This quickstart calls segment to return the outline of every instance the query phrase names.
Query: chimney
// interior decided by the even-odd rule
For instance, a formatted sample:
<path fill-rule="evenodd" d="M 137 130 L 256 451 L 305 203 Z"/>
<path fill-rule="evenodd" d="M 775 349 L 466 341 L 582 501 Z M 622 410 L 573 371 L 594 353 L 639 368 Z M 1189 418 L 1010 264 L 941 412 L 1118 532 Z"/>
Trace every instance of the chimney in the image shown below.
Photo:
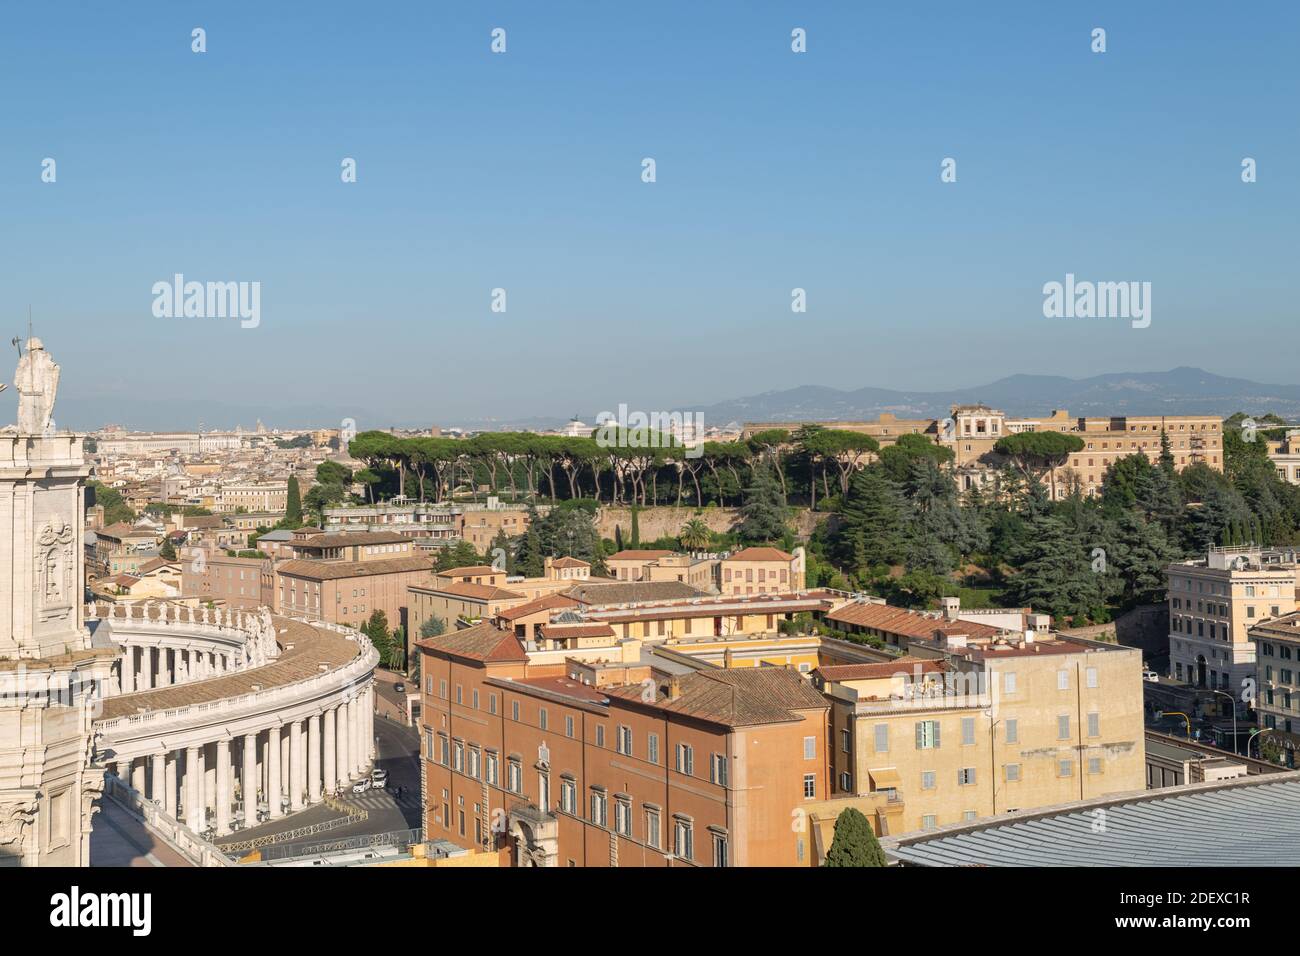
<path fill-rule="evenodd" d="M 544 557 L 544 573 L 543 578 L 550 579 L 554 578 L 553 571 L 554 558 L 551 555 Z"/>
<path fill-rule="evenodd" d="M 1035 631 L 1032 627 L 1024 631 L 1023 638 L 1025 644 L 1033 644 L 1036 637 Z"/>
<path fill-rule="evenodd" d="M 666 690 L 666 696 L 669 701 L 677 701 L 681 696 L 681 685 L 679 676 L 674 675 L 669 678 Z"/>
<path fill-rule="evenodd" d="M 950 621 L 954 621 L 958 619 L 960 610 L 960 597 L 942 597 L 940 600 L 941 609 L 945 618 Z"/>

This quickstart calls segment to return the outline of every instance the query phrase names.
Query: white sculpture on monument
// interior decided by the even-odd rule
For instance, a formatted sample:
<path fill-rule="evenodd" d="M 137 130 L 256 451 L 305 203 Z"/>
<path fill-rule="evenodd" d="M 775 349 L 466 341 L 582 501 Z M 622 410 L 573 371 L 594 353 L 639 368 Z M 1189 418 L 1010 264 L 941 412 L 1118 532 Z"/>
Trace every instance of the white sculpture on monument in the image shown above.
<path fill-rule="evenodd" d="M 27 341 L 27 351 L 21 354 L 16 370 L 14 384 L 19 396 L 17 432 L 24 435 L 45 435 L 51 432 L 53 424 L 52 414 L 60 375 L 60 368 L 46 352 L 40 339 L 30 336 Z"/>

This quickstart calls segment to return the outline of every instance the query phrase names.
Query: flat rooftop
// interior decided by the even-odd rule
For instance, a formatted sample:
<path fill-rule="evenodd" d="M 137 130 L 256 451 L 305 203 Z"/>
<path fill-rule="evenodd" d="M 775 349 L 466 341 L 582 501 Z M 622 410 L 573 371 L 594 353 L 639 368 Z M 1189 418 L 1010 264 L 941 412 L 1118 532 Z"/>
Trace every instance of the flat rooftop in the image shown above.
<path fill-rule="evenodd" d="M 1055 807 L 1007 814 L 980 822 L 954 825 L 935 831 L 881 840 L 888 857 L 906 865 L 925 866 L 1263 867 L 1300 866 L 1300 770 L 1150 791 L 1140 791 Z"/>

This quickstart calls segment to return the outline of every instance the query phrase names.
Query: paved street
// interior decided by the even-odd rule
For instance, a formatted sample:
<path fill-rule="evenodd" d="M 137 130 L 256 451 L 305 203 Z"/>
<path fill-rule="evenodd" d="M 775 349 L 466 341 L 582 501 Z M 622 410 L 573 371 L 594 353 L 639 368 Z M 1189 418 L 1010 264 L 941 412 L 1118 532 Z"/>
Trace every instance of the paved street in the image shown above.
<path fill-rule="evenodd" d="M 276 845 L 281 846 L 298 846 L 330 840 L 401 830 L 418 828 L 420 824 L 419 789 L 418 732 L 380 715 L 375 722 L 377 754 L 375 767 L 389 772 L 388 789 L 355 794 L 348 790 L 339 796 L 340 802 L 363 809 L 369 814 L 365 820 Z M 219 843 L 233 843 L 322 823 L 342 817 L 337 811 L 322 804 L 258 827 L 239 831 Z M 400 797 L 396 793 L 400 786 L 404 791 Z"/>

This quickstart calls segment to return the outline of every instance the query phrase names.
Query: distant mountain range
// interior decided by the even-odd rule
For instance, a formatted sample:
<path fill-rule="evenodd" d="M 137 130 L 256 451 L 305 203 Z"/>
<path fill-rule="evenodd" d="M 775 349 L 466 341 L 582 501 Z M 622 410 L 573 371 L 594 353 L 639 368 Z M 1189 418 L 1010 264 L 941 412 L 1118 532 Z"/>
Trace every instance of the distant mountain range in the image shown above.
<path fill-rule="evenodd" d="M 870 387 L 850 391 L 809 385 L 699 407 L 707 425 L 741 422 L 788 422 L 818 420 L 873 420 L 886 411 L 900 418 L 943 418 L 954 404 L 986 404 L 1014 416 L 1040 416 L 1062 408 L 1074 416 L 1091 416 L 1159 414 L 1174 415 L 1206 414 L 1226 416 L 1239 411 L 1254 414 L 1273 412 L 1290 420 L 1300 420 L 1300 386 L 1263 384 L 1244 379 L 1219 376 L 1198 368 L 1180 367 L 1164 372 L 1112 373 L 1081 379 L 1040 375 L 1013 375 L 982 386 L 944 391 L 907 391 Z"/>
<path fill-rule="evenodd" d="M 662 409 L 702 413 L 707 426 L 760 421 L 872 420 L 887 411 L 901 418 L 943 418 L 953 404 L 984 403 L 1014 416 L 1046 415 L 1055 409 L 1067 409 L 1072 416 L 1140 414 L 1208 414 L 1226 416 L 1238 411 L 1256 415 L 1270 412 L 1300 422 L 1300 386 L 1262 384 L 1250 380 L 1220 376 L 1198 368 L 1182 367 L 1163 372 L 1112 373 L 1081 379 L 1041 375 L 1013 375 L 982 386 L 940 391 L 909 391 L 872 387 L 850 390 L 808 385 L 700 406 L 670 405 Z M 258 418 L 271 428 L 337 427 L 344 418 L 353 417 L 360 427 L 428 427 L 432 422 L 447 427 L 490 430 L 559 428 L 568 417 L 536 415 L 446 419 L 434 410 L 415 409 L 391 418 L 373 415 L 364 409 L 275 403 L 227 403 L 169 398 L 161 401 L 142 397 L 70 397 L 60 399 L 55 418 L 64 427 L 86 430 L 113 423 L 140 430 L 193 430 L 202 422 L 207 430 L 233 428 L 236 423 L 251 431 Z M 594 426 L 598 411 L 592 410 L 582 420 Z M 606 400 L 600 408 L 617 407 Z"/>

